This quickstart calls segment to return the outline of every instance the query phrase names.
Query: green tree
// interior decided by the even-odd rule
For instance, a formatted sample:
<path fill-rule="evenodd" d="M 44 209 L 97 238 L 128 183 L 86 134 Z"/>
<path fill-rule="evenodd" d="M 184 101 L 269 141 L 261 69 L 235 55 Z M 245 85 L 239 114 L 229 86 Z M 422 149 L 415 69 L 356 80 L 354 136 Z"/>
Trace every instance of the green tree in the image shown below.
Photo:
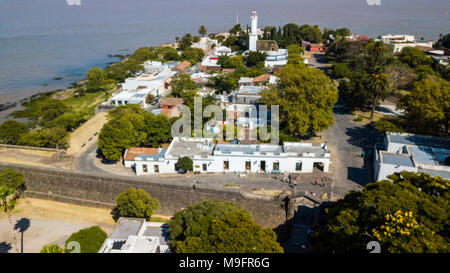
<path fill-rule="evenodd" d="M 304 65 L 288 65 L 284 68 L 279 70 L 276 74 L 279 78 L 277 86 L 272 86 L 268 89 L 262 90 L 262 99 L 266 105 L 280 105 L 280 122 L 281 128 L 287 131 L 294 136 L 310 136 L 319 131 L 326 129 L 333 124 L 333 120 L 332 109 L 338 98 L 338 94 L 335 85 L 321 70 L 310 68 Z"/>
<path fill-rule="evenodd" d="M 304 58 L 303 60 L 302 54 L 304 53 L 304 49 L 299 45 L 297 44 L 293 44 L 288 46 L 287 45 L 288 55 L 288 64 L 299 65 L 304 63 Z"/>
<path fill-rule="evenodd" d="M 371 112 L 370 119 L 373 119 L 375 108 L 379 103 L 379 99 L 383 99 L 386 97 L 389 86 L 389 79 L 387 74 L 381 69 L 380 70 L 372 74 L 368 83 L 370 91 L 371 89 L 372 95 Z"/>
<path fill-rule="evenodd" d="M 178 253 L 255 253 L 284 252 L 276 240 L 276 236 L 273 231 L 255 224 L 248 211 L 243 210 L 228 202 L 225 203 L 216 201 L 205 201 L 190 206 L 176 213 L 169 225 L 170 244 L 173 250 Z"/>
<path fill-rule="evenodd" d="M 107 88 L 111 87 L 110 84 L 114 83 L 114 82 L 108 79 L 108 75 L 105 71 L 98 67 L 94 67 L 89 70 L 86 74 L 87 77 L 86 88 L 88 92 L 102 91 L 107 89 Z"/>
<path fill-rule="evenodd" d="M 41 250 L 40 253 L 63 253 L 63 249 L 56 244 L 45 245 Z"/>
<path fill-rule="evenodd" d="M 65 248 L 64 252 L 69 253 L 74 250 L 69 248 L 69 242 L 78 242 L 80 245 L 80 253 L 98 253 L 102 245 L 107 238 L 106 232 L 102 230 L 99 226 L 91 226 L 93 227 L 81 229 L 77 232 L 72 234 L 65 242 Z"/>
<path fill-rule="evenodd" d="M 0 143 L 7 144 L 16 144 L 21 135 L 27 132 L 27 126 L 24 124 L 20 122 L 12 120 L 8 120 L 6 121 L 0 125 Z"/>
<path fill-rule="evenodd" d="M 198 87 L 196 87 L 196 83 L 190 78 L 189 74 L 183 73 L 175 76 L 171 81 L 172 93 L 175 97 L 181 97 L 184 92 L 190 90 L 194 90 Z"/>
<path fill-rule="evenodd" d="M 177 168 L 177 169 L 181 169 L 183 170 L 192 172 L 193 170 L 193 162 L 191 158 L 187 157 L 183 157 L 179 158 L 176 164 Z"/>
<path fill-rule="evenodd" d="M 191 34 L 187 33 L 181 39 L 178 44 L 178 48 L 181 50 L 185 50 L 185 49 L 190 47 L 191 46 L 193 42 L 193 38 Z"/>
<path fill-rule="evenodd" d="M 18 145 L 32 146 L 36 147 L 59 148 L 67 148 L 68 139 L 69 135 L 66 129 L 58 127 L 54 127 L 52 128 L 48 128 L 40 129 L 36 131 L 22 134 L 17 142 Z"/>
<path fill-rule="evenodd" d="M 448 200 L 450 181 L 439 177 L 432 177 L 428 174 L 403 172 L 399 174 L 391 175 L 388 180 L 367 184 L 362 191 L 348 193 L 345 197 L 326 209 L 326 221 L 312 233 L 312 251 L 334 253 L 365 252 L 367 243 L 375 240 L 381 243 L 381 253 L 413 253 L 436 252 L 448 253 L 450 249 L 449 241 L 448 222 L 450 209 Z"/>
<path fill-rule="evenodd" d="M 434 48 L 442 50 L 450 48 L 450 33 L 447 34 L 443 36 L 441 33 L 440 37 L 433 46 Z"/>
<path fill-rule="evenodd" d="M 175 48 L 168 46 L 164 46 L 166 47 L 159 47 L 155 50 L 159 57 L 163 59 L 165 61 L 176 61 L 180 59 L 180 56 Z M 187 46 L 186 48 L 188 48 Z"/>
<path fill-rule="evenodd" d="M 170 142 L 172 138 L 171 131 L 172 122 L 167 116 L 163 115 L 156 115 L 149 113 L 145 113 L 145 130 L 147 137 L 144 143 L 146 146 L 159 147 L 163 143 Z"/>
<path fill-rule="evenodd" d="M 125 149 L 132 147 L 139 146 L 147 139 L 147 135 L 145 131 L 145 119 L 142 108 L 141 110 L 139 106 L 134 105 L 130 106 L 120 106 L 115 109 L 117 111 L 113 111 L 108 114 L 109 120 L 103 127 L 99 135 L 98 145 L 101 150 L 104 157 L 108 160 L 114 160 L 116 161 L 120 159 Z M 119 116 L 116 116 L 118 112 L 123 114 Z"/>
<path fill-rule="evenodd" d="M 248 53 L 248 56 L 245 57 L 245 62 L 246 66 L 251 67 L 256 66 L 260 64 L 264 64 L 264 63 L 266 59 L 266 53 L 253 51 Z"/>
<path fill-rule="evenodd" d="M 204 25 L 201 25 L 201 26 L 198 31 L 198 32 L 203 38 L 207 33 L 207 31 Z"/>
<path fill-rule="evenodd" d="M 199 62 L 203 59 L 204 55 L 204 51 L 202 49 L 189 47 L 184 50 L 183 51 L 181 55 L 182 60 L 184 60 L 188 61 L 193 65 L 197 64 Z"/>
<path fill-rule="evenodd" d="M 322 42 L 322 34 L 320 28 L 317 26 L 312 26 L 305 24 L 306 25 L 302 25 L 299 29 L 299 32 L 303 40 L 313 43 L 318 43 Z"/>
<path fill-rule="evenodd" d="M 142 63 L 148 60 L 157 59 L 157 55 L 153 48 L 144 47 L 136 50 L 130 57 L 131 58 L 138 62 Z"/>
<path fill-rule="evenodd" d="M 233 28 L 229 30 L 229 33 L 235 35 L 236 35 L 241 31 L 242 31 L 241 25 L 239 24 L 235 24 L 237 25 L 233 26 Z"/>
<path fill-rule="evenodd" d="M 407 47 L 403 48 L 401 53 L 398 58 L 399 58 L 399 60 L 413 68 L 417 67 L 419 65 L 429 65 L 433 64 L 433 61 L 431 57 L 425 55 L 420 49 L 413 47 Z"/>
<path fill-rule="evenodd" d="M 351 71 L 347 64 L 343 63 L 337 63 L 333 65 L 332 69 L 331 74 L 335 79 L 339 79 L 347 77 L 351 74 Z"/>
<path fill-rule="evenodd" d="M 290 23 L 285 25 L 284 25 L 282 29 L 280 28 L 277 34 L 278 38 L 277 41 L 281 46 L 286 47 L 287 45 L 296 44 L 300 44 L 302 40 L 301 32 L 300 31 L 300 27 L 296 24 Z"/>
<path fill-rule="evenodd" d="M 450 118 L 450 85 L 448 81 L 434 78 L 436 79 L 424 79 L 419 81 L 414 84 L 414 89 L 408 94 L 402 97 L 397 106 L 400 108 L 406 110 L 404 116 L 413 132 L 435 135 L 441 131 L 448 133 Z"/>
<path fill-rule="evenodd" d="M 396 124 L 388 120 L 384 119 L 381 119 L 375 123 L 375 129 L 381 133 L 392 132 L 403 132 Z"/>
<path fill-rule="evenodd" d="M 160 203 L 157 199 L 153 198 L 145 191 L 141 189 L 130 188 L 120 194 L 116 197 L 117 207 L 116 221 L 120 216 L 125 217 L 146 218 L 144 219 L 149 220 L 156 210 L 160 207 Z"/>
<path fill-rule="evenodd" d="M 0 172 L 0 210 L 8 214 L 8 218 L 10 227 L 11 234 L 14 242 L 16 242 L 15 234 L 14 234 L 12 221 L 11 218 L 11 214 L 14 209 L 16 204 L 16 200 L 20 198 L 21 193 L 25 190 L 25 185 L 21 173 L 11 169 L 7 169 Z M 19 248 L 16 244 L 16 251 L 19 252 Z"/>

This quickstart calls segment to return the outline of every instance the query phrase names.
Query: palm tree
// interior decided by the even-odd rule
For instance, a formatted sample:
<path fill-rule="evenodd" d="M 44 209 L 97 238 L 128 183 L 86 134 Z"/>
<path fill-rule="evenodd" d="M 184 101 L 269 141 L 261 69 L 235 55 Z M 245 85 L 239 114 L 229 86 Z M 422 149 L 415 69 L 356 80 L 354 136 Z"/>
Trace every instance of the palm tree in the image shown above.
<path fill-rule="evenodd" d="M 11 212 L 14 210 L 16 202 L 16 190 L 13 188 L 6 186 L 4 186 L 0 185 L 0 209 L 4 211 L 6 213 L 8 213 L 8 218 L 10 226 L 11 233 L 13 241 L 16 243 L 16 249 L 18 253 L 19 251 L 14 233 L 11 218 Z"/>
<path fill-rule="evenodd" d="M 198 31 L 201 36 L 202 34 L 202 38 L 203 37 L 206 35 L 207 31 L 205 27 L 206 26 L 201 25 L 201 26 Z"/>
<path fill-rule="evenodd" d="M 371 120 L 373 117 L 375 108 L 377 104 L 379 99 L 384 97 L 389 87 L 389 79 L 386 73 L 380 68 L 378 68 L 371 76 L 369 80 L 368 86 L 369 88 L 372 92 L 373 97 L 372 102 L 372 106 L 370 118 Z"/>

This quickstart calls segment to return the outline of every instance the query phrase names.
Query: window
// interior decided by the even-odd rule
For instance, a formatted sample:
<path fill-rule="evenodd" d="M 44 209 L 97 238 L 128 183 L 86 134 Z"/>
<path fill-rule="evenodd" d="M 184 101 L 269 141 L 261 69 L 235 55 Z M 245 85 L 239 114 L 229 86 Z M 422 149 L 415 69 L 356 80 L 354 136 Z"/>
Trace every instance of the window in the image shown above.
<path fill-rule="evenodd" d="M 301 171 L 302 169 L 302 162 L 297 162 L 296 165 L 295 170 L 297 171 Z"/>
<path fill-rule="evenodd" d="M 143 172 L 146 173 L 148 172 L 148 168 L 146 164 L 144 164 L 143 167 Z"/>
<path fill-rule="evenodd" d="M 154 171 L 155 173 L 159 173 L 159 165 L 154 165 Z"/>
<path fill-rule="evenodd" d="M 207 171 L 207 164 L 205 163 L 203 163 L 202 167 L 203 165 L 203 171 Z"/>
<path fill-rule="evenodd" d="M 273 165 L 273 170 L 278 171 L 279 169 L 279 162 L 274 162 Z"/>
<path fill-rule="evenodd" d="M 251 161 L 246 161 L 245 164 L 245 170 L 251 170 Z"/>
<path fill-rule="evenodd" d="M 224 161 L 224 162 L 223 166 L 224 170 L 229 170 L 229 161 Z"/>

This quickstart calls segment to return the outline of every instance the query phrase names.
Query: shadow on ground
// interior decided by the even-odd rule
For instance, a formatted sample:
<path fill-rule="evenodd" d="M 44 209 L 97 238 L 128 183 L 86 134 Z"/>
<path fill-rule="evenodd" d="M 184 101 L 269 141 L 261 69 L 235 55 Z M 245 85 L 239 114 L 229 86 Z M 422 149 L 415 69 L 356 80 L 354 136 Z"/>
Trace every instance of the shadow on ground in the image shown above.
<path fill-rule="evenodd" d="M 12 248 L 11 244 L 6 242 L 0 242 L 0 253 L 9 253 L 9 252 Z"/>

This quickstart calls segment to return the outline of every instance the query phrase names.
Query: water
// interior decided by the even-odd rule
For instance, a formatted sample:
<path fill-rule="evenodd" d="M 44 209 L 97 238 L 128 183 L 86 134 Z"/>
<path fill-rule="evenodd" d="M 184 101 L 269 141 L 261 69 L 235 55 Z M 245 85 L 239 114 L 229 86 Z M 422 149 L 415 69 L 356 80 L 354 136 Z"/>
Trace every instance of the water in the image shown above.
<path fill-rule="evenodd" d="M 107 63 L 116 60 L 107 57 L 108 54 L 127 54 L 142 46 L 156 45 L 174 40 L 176 36 L 180 37 L 185 33 L 197 34 L 198 27 L 203 23 L 210 32 L 224 31 L 232 27 L 236 22 L 236 15 L 244 28 L 248 23 L 251 10 L 257 10 L 259 17 L 259 27 L 266 25 L 281 25 L 290 23 L 318 25 L 322 27 L 348 27 L 353 31 L 373 37 L 388 33 L 410 33 L 426 39 L 437 39 L 440 33 L 448 33 L 450 29 L 449 0 L 381 0 L 382 6 L 368 6 L 365 0 L 191 0 L 81 0 L 81 6 L 68 6 L 65 0 L 0 0 L 0 103 L 16 100 L 37 92 L 62 88 L 84 77 L 86 71 L 93 66 L 105 67 Z M 62 81 L 54 80 L 55 77 L 63 77 Z"/>

